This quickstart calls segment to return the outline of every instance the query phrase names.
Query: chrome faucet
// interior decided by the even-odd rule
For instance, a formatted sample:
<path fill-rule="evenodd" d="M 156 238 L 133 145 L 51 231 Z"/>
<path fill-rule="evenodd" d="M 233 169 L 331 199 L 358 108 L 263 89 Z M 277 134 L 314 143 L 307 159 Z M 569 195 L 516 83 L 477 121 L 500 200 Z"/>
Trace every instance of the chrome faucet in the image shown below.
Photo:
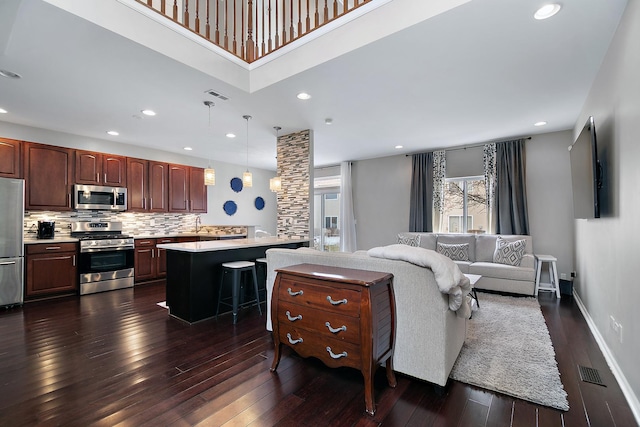
<path fill-rule="evenodd" d="M 198 233 L 201 229 L 202 228 L 201 224 L 201 220 L 200 216 L 196 216 L 196 218 L 195 223 L 196 221 L 195 228 L 195 233 Z M 199 229 L 199 225 L 200 223 L 200 227 Z"/>

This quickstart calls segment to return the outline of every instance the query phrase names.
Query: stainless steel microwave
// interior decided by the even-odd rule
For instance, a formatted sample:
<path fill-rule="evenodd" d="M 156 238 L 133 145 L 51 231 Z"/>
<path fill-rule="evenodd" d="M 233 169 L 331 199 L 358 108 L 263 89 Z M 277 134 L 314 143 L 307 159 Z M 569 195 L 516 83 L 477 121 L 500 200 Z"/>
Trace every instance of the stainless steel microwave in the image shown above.
<path fill-rule="evenodd" d="M 127 189 L 122 187 L 111 187 L 87 185 L 81 185 L 75 184 L 73 188 L 74 209 L 79 210 L 96 210 L 125 211 L 127 208 Z"/>

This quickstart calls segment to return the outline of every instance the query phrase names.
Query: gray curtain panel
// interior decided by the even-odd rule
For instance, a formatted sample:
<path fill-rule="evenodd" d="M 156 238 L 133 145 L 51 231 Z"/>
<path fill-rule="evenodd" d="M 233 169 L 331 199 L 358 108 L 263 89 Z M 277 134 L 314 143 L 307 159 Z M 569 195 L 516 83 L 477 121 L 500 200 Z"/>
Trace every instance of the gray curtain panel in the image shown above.
<path fill-rule="evenodd" d="M 416 232 L 429 232 L 433 231 L 433 203 L 432 199 L 433 195 L 433 152 L 414 154 L 412 157 L 412 176 L 410 198 L 410 208 L 409 231 Z"/>
<path fill-rule="evenodd" d="M 525 139 L 496 143 L 496 181 L 494 217 L 494 229 L 496 234 L 505 234 L 528 235 L 529 231 L 526 188 L 525 153 Z"/>

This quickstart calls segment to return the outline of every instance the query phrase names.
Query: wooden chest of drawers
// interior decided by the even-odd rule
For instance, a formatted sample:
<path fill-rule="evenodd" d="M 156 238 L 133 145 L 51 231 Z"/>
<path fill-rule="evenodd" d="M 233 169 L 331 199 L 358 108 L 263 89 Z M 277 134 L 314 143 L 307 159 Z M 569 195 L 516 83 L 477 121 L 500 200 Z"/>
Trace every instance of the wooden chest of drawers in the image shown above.
<path fill-rule="evenodd" d="M 275 352 L 271 371 L 275 371 L 280 361 L 282 344 L 289 346 L 301 356 L 318 358 L 330 367 L 347 366 L 361 370 L 364 377 L 366 410 L 371 416 L 376 412 L 373 396 L 373 377 L 379 364 L 386 361 L 386 374 L 390 387 L 396 387 L 396 381 L 392 363 L 395 334 L 395 305 L 392 281 L 393 275 L 388 273 L 306 264 L 301 264 L 277 270 L 272 299 L 272 318 Z"/>

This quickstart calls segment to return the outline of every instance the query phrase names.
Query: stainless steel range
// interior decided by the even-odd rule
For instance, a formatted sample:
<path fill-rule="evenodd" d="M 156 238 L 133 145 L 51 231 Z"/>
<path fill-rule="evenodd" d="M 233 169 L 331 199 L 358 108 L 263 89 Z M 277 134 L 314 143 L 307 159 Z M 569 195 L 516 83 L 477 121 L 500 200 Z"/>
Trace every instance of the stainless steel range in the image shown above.
<path fill-rule="evenodd" d="M 80 239 L 80 251 L 78 267 L 80 275 L 80 295 L 131 287 L 134 287 L 134 238 L 122 234 L 122 222 L 98 222 L 80 221 L 71 223 L 71 236 Z"/>

